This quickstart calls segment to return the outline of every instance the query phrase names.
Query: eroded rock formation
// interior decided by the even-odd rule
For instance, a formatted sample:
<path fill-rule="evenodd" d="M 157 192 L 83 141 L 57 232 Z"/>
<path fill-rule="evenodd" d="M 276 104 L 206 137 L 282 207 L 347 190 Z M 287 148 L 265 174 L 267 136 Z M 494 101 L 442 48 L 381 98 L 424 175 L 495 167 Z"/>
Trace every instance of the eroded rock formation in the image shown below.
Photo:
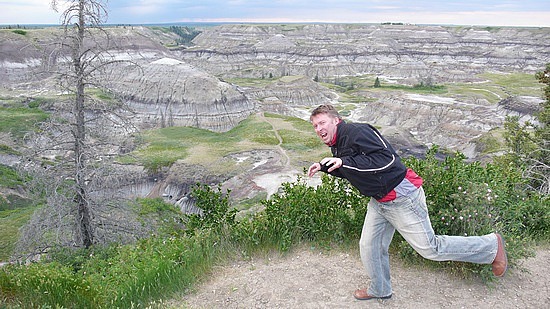
<path fill-rule="evenodd" d="M 163 58 L 141 65 L 141 70 L 130 70 L 131 74 L 125 74 L 115 79 L 114 90 L 125 99 L 136 115 L 136 122 L 143 128 L 154 128 L 174 126 L 190 126 L 219 132 L 231 129 L 253 112 L 255 107 L 254 102 L 246 97 L 237 87 L 222 81 L 181 61 L 171 58 Z"/>
<path fill-rule="evenodd" d="M 277 77 L 288 75 L 302 75 L 323 78 L 346 75 L 371 74 L 388 76 L 413 85 L 422 79 L 431 78 L 437 83 L 475 80 L 474 74 L 489 71 L 509 72 L 513 71 L 534 72 L 544 66 L 550 59 L 550 31 L 546 28 L 494 28 L 397 25 L 319 24 L 303 25 L 287 24 L 283 25 L 225 25 L 209 29 L 194 39 L 195 47 L 181 51 L 181 57 L 190 63 L 213 74 L 228 77 L 252 77 L 259 78 L 271 74 Z"/>

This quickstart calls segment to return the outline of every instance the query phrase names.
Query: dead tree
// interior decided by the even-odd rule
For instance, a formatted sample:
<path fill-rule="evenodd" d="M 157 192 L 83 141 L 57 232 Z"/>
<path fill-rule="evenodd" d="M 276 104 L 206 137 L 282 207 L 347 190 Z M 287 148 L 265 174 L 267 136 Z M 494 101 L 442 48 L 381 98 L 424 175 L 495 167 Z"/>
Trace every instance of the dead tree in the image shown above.
<path fill-rule="evenodd" d="M 55 52 L 58 61 L 54 67 L 63 94 L 51 109 L 52 114 L 49 121 L 42 123 L 39 129 L 28 136 L 26 141 L 29 151 L 23 168 L 34 176 L 28 186 L 43 199 L 44 207 L 35 214 L 20 240 L 18 253 L 41 253 L 56 245 L 88 248 L 96 242 L 106 240 L 104 229 L 117 226 L 128 234 L 140 234 L 131 227 L 121 225 L 122 217 L 111 218 L 111 222 L 106 222 L 104 213 L 116 213 L 105 209 L 117 204 L 115 188 L 122 183 L 134 181 L 135 176 L 115 168 L 111 159 L 120 153 L 124 138 L 135 130 L 128 120 L 132 112 L 109 91 L 106 85 L 109 73 L 119 61 L 109 54 L 109 33 L 101 26 L 107 16 L 104 0 L 66 0 L 66 8 L 61 17 L 64 33 Z M 60 1 L 52 0 L 52 7 L 56 9 Z"/>

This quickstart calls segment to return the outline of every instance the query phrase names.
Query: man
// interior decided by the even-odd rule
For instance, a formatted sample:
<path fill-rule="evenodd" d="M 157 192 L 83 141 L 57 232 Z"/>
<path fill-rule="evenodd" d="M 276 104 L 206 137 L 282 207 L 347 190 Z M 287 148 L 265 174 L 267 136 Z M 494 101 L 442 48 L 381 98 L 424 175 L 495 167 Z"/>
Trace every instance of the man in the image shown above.
<path fill-rule="evenodd" d="M 309 178 L 320 171 L 346 179 L 364 195 L 370 198 L 360 240 L 360 251 L 361 259 L 371 280 L 370 288 L 355 290 L 354 298 L 361 300 L 391 298 L 392 292 L 388 249 L 396 229 L 422 257 L 436 261 L 459 261 L 483 264 L 492 264 L 492 270 L 495 276 L 503 276 L 507 269 L 507 259 L 503 239 L 500 234 L 494 233 L 482 236 L 472 236 L 468 237 L 435 235 L 430 222 L 421 178 L 412 170 L 406 168 L 393 148 L 376 128 L 368 124 L 345 123 L 332 105 L 321 105 L 312 111 L 310 119 L 316 133 L 323 142 L 331 148 L 333 156 L 322 159 L 319 163 L 313 163 L 308 170 Z"/>

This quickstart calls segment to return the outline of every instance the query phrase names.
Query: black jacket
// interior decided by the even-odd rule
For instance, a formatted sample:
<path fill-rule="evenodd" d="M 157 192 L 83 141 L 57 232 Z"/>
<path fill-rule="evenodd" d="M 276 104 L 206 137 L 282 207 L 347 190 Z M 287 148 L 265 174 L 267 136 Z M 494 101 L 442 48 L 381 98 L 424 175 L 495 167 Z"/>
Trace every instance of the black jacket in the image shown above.
<path fill-rule="evenodd" d="M 341 158 L 343 163 L 341 167 L 331 172 L 330 174 L 337 177 L 345 178 L 364 195 L 378 199 L 382 198 L 397 186 L 404 178 L 406 174 L 406 168 L 395 151 L 385 138 L 380 134 L 376 128 L 368 124 L 354 123 L 346 123 L 343 121 L 337 125 L 336 144 L 330 147 L 334 157 Z M 328 166 L 321 165 L 321 171 L 327 172 Z"/>

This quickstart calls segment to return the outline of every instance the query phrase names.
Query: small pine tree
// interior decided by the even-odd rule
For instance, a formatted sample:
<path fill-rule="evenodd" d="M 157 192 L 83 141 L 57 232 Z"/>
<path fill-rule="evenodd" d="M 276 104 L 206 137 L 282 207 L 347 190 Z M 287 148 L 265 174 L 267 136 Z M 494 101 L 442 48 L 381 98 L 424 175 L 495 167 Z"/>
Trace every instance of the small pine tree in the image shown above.
<path fill-rule="evenodd" d="M 379 77 L 376 77 L 374 84 L 374 87 L 377 88 L 381 87 Z"/>

